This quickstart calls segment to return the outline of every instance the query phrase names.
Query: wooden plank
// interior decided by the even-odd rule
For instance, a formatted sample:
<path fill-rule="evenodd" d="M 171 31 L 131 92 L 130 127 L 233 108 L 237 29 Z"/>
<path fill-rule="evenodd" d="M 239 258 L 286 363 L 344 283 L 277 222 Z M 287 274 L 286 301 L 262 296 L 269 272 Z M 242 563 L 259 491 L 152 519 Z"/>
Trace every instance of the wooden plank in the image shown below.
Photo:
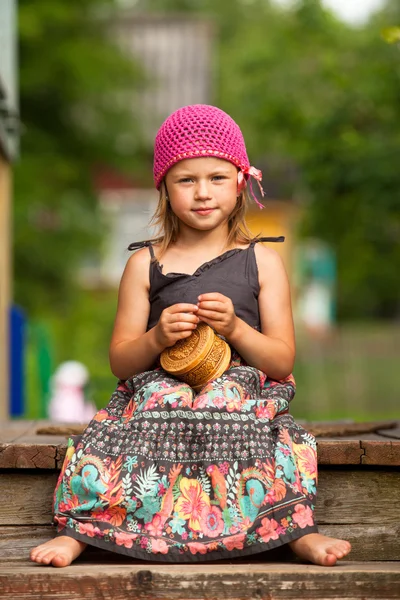
<path fill-rule="evenodd" d="M 7 471 L 0 474 L 0 525 L 30 525 L 51 524 L 52 520 L 52 501 L 53 493 L 58 477 L 58 472 L 48 470 L 38 471 L 21 471 L 16 471 Z"/>
<path fill-rule="evenodd" d="M 391 440 L 380 435 L 381 434 L 363 434 L 362 440 L 353 437 L 334 439 L 318 439 L 318 465 L 384 465 L 400 466 L 400 441 L 395 438 Z M 17 443 L 9 443 L 3 442 L 0 446 L 0 468 L 6 469 L 21 468 L 60 468 L 66 451 L 67 437 L 60 435 L 36 435 L 32 424 L 24 434 L 18 436 Z"/>
<path fill-rule="evenodd" d="M 400 526 L 387 527 L 386 525 L 353 525 L 349 526 L 343 525 L 320 525 L 320 532 L 329 536 L 348 540 L 352 546 L 352 551 L 345 560 L 356 561 L 400 561 Z M 19 562 L 29 560 L 29 553 L 32 548 L 49 540 L 56 535 L 55 527 L 49 525 L 45 526 L 28 526 L 16 526 L 0 527 L 0 563 Z M 89 546 L 80 560 L 100 560 L 104 559 L 110 562 L 121 561 L 121 555 Z M 257 562 L 272 561 L 277 559 L 277 550 L 268 552 L 241 559 L 246 562 Z M 277 560 L 292 561 L 294 556 L 287 546 L 283 546 Z M 128 558 L 131 564 L 133 559 Z"/>
<path fill-rule="evenodd" d="M 5 420 L 0 423 L 0 443 L 2 444 L 15 442 L 28 433 L 36 430 L 35 422 L 23 420 L 13 421 Z"/>
<path fill-rule="evenodd" d="M 29 559 L 30 550 L 34 547 L 47 542 L 55 536 L 56 530 L 54 526 L 49 525 L 45 526 L 14 526 L 0 527 L 0 564 L 3 563 L 7 564 L 26 563 Z M 103 550 L 89 545 L 83 554 L 79 557 L 78 562 L 101 562 L 109 564 L 117 562 L 121 563 L 125 561 L 131 564 L 143 564 L 142 560 L 136 559 L 113 552 L 107 550 Z M 247 557 L 235 559 L 235 562 L 265 562 L 265 558 L 268 557 L 268 561 L 293 562 L 296 558 L 287 545 L 272 550 L 267 553 L 258 554 Z"/>
<path fill-rule="evenodd" d="M 390 421 L 360 422 L 343 423 L 332 421 L 334 422 L 310 422 L 305 424 L 304 428 L 315 436 L 318 437 L 329 437 L 333 438 L 345 436 L 359 436 L 362 434 L 374 433 L 380 429 L 390 432 L 390 430 L 396 428 L 397 422 L 392 420 Z"/>
<path fill-rule="evenodd" d="M 21 562 L 25 562 L 29 560 L 29 553 L 32 548 L 45 542 L 55 536 L 56 530 L 54 526 L 14 526 L 0 527 L 0 563 Z"/>
<path fill-rule="evenodd" d="M 343 560 L 358 561 L 400 561 L 400 525 L 396 524 L 392 526 L 382 525 L 350 524 L 352 525 L 319 525 L 319 532 L 328 536 L 346 540 L 350 542 L 352 547 L 351 553 Z"/>
<path fill-rule="evenodd" d="M 32 564 L 0 566 L 0 586 L 3 600 L 55 599 L 60 600 L 125 600 L 130 597 L 146 600 L 203 600 L 207 599 L 236 600 L 258 599 L 273 600 L 366 600 L 384 599 L 391 600 L 400 598 L 400 566 L 395 563 L 345 563 L 332 568 L 301 564 L 237 564 L 233 560 L 231 564 L 161 564 L 123 565 L 82 564 L 76 563 L 70 567 L 59 569 Z"/>
<path fill-rule="evenodd" d="M 0 444 L 0 468 L 4 469 L 25 468 L 29 469 L 34 468 L 46 469 L 60 468 L 65 457 L 66 447 L 66 442 L 62 444 L 57 443 L 49 444 L 27 444 L 23 443 L 11 444 Z M 349 440 L 340 442 L 327 440 L 318 441 L 318 465 L 360 465 L 364 450 L 360 445 L 360 441 L 356 440 Z"/>
<path fill-rule="evenodd" d="M 0 428 L 0 468 L 6 469 L 23 468 L 60 468 L 66 451 L 68 434 L 82 429 L 82 425 L 71 426 L 53 425 L 47 421 L 21 421 L 14 423 L 10 421 L 10 431 L 5 427 Z M 381 430 L 376 433 L 366 433 L 355 436 L 343 436 L 336 439 L 324 438 L 318 438 L 318 465 L 389 465 L 398 466 L 400 462 L 400 440 L 396 438 L 398 428 Z M 322 423 L 314 423 L 315 427 L 343 427 L 351 424 L 333 422 L 332 424 Z M 392 430 L 394 434 L 390 444 L 388 436 Z M 303 424 L 310 428 L 314 425 L 310 422 Z M 352 424 L 354 427 L 359 425 L 365 428 L 366 424 Z M 37 431 L 46 432 L 46 435 L 38 435 Z M 66 426 L 65 435 L 60 433 Z M 381 441 L 382 445 L 370 443 Z M 24 422 L 26 427 L 23 433 L 20 428 L 24 428 Z M 12 440 L 19 442 L 11 444 Z M 387 425 L 396 422 L 388 422 Z"/>
<path fill-rule="evenodd" d="M 58 470 L 60 470 L 62 466 L 65 456 L 67 450 L 67 446 L 66 443 L 64 444 L 60 444 L 57 446 L 56 457 L 56 465 Z"/>
<path fill-rule="evenodd" d="M 381 436 L 385 437 L 399 439 L 400 441 L 400 424 L 399 422 L 397 426 L 395 429 L 387 430 L 379 430 L 378 432 Z"/>
<path fill-rule="evenodd" d="M 9 468 L 30 469 L 34 468 L 41 469 L 52 469 L 56 468 L 57 447 L 54 445 L 42 444 L 44 445 L 26 444 L 17 443 L 15 444 L 0 444 L 0 468 Z"/>
<path fill-rule="evenodd" d="M 389 421 L 359 422 L 341 422 L 337 421 L 323 422 L 302 422 L 302 426 L 316 437 L 340 438 L 344 436 L 359 436 L 363 434 L 378 432 L 378 430 L 387 431 L 389 435 L 391 430 L 395 430 L 398 424 L 397 421 Z M 36 434 L 39 436 L 47 435 L 66 436 L 82 434 L 87 426 L 87 424 L 53 424 L 45 423 L 36 427 Z"/>
<path fill-rule="evenodd" d="M 371 469 L 355 470 L 339 469 L 319 470 L 319 476 L 316 507 L 316 516 L 318 524 L 367 524 L 371 525 L 380 524 L 395 525 L 399 520 L 398 500 L 400 497 L 400 472 L 386 468 L 377 470 Z"/>
<path fill-rule="evenodd" d="M 362 464 L 369 465 L 387 465 L 400 466 L 400 441 L 377 441 L 370 440 L 366 441 L 362 441 L 361 446 L 364 450 L 364 454 L 362 457 Z"/>
<path fill-rule="evenodd" d="M 316 520 L 321 525 L 353 525 L 384 526 L 393 531 L 399 520 L 398 501 L 400 494 L 400 480 L 399 473 L 388 469 L 351 471 L 342 469 L 320 470 L 316 509 Z M 58 475 L 56 471 L 45 470 L 41 471 L 22 471 L 3 471 L 0 481 L 0 525 L 50 525 L 52 521 L 52 508 L 53 494 Z"/>
<path fill-rule="evenodd" d="M 361 465 L 361 457 L 365 451 L 361 448 L 359 440 L 334 441 L 326 440 L 317 440 L 318 456 L 318 465 Z"/>

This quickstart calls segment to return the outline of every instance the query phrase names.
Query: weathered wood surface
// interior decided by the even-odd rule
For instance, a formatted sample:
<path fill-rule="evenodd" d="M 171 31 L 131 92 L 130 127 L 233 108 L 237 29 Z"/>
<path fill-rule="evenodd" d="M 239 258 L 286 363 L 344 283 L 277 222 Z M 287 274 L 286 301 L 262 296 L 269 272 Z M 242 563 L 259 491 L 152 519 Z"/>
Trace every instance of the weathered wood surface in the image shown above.
<path fill-rule="evenodd" d="M 327 440 L 321 441 L 319 440 L 317 444 L 318 452 L 318 465 L 361 465 L 361 458 L 364 453 L 359 440 L 355 440 L 337 441 Z"/>
<path fill-rule="evenodd" d="M 396 439 L 400 439 L 400 422 L 396 422 L 398 423 L 394 429 L 386 430 L 378 430 L 378 434 L 383 437 L 393 438 Z"/>
<path fill-rule="evenodd" d="M 397 421 L 377 421 L 373 422 L 361 422 L 357 423 L 351 422 L 302 422 L 303 427 L 309 432 L 318 437 L 338 437 L 353 435 L 365 434 L 375 432 L 391 430 L 395 430 L 397 426 Z M 70 424 L 66 425 L 60 424 L 49 424 L 36 427 L 35 433 L 39 436 L 46 435 L 68 436 L 82 434 L 87 426 L 87 424 Z"/>
<path fill-rule="evenodd" d="M 28 444 L 10 443 L 10 444 L 0 444 L 0 468 L 37 469 L 55 469 L 59 467 L 59 462 L 60 452 L 57 445 L 41 444 Z M 64 455 L 66 450 L 64 448 Z"/>
<path fill-rule="evenodd" d="M 353 544 L 352 560 L 400 560 L 400 528 L 398 502 L 400 495 L 400 472 L 387 469 L 366 469 L 355 471 L 347 469 L 320 470 L 319 488 L 315 515 L 321 532 L 334 537 L 343 537 Z M 0 523 L 2 532 L 19 540 L 19 535 L 14 528 L 24 528 L 25 533 L 21 533 L 21 539 L 30 535 L 28 526 L 32 526 L 32 531 L 43 531 L 36 526 L 50 526 L 52 522 L 52 505 L 53 493 L 58 473 L 47 470 L 41 471 L 8 471 L 1 473 L 0 490 Z M 43 529 L 44 541 L 48 535 Z M 10 547 L 16 547 L 13 541 Z"/>
<path fill-rule="evenodd" d="M 0 567 L 0 587 L 2 600 L 45 600 L 57 598 L 57 600 L 125 600 L 129 598 L 152 600 L 209 600 L 213 599 L 230 600 L 277 600 L 282 599 L 289 600 L 391 600 L 400 598 L 400 566 L 392 563 L 349 563 L 332 568 L 298 564 L 208 564 L 186 565 L 164 564 L 120 565 L 82 564 L 76 563 L 70 567 L 59 569 L 31 564 Z"/>
<path fill-rule="evenodd" d="M 54 489 L 57 481 L 58 475 L 56 471 L 45 470 L 41 471 L 7 471 L 0 474 L 0 525 L 33 525 L 50 524 L 52 521 L 52 502 Z"/>
<path fill-rule="evenodd" d="M 36 526 L 0 527 L 0 562 L 5 564 L 26 562 L 29 558 L 29 554 L 31 549 L 53 538 L 56 534 L 56 530 L 54 526 L 46 525 L 48 526 Z M 85 551 L 77 560 L 77 562 L 116 563 L 126 562 L 129 564 L 143 564 L 143 560 L 128 557 L 117 553 L 104 550 L 89 545 Z M 297 560 L 294 554 L 290 549 L 289 546 L 285 545 L 267 552 L 242 558 L 235 558 L 235 562 L 255 563 L 260 562 L 284 562 Z"/>
<path fill-rule="evenodd" d="M 320 532 L 326 535 L 338 538 L 346 539 L 352 544 L 352 551 L 343 561 L 400 561 L 400 525 L 396 524 L 390 528 L 384 525 L 368 525 L 352 524 L 351 526 L 329 524 L 331 525 L 320 525 Z M 0 563 L 19 562 L 28 560 L 30 549 L 47 541 L 55 536 L 55 527 L 49 525 L 45 526 L 28 526 L 16 526 L 0 527 Z M 283 547 L 263 554 L 261 559 L 259 554 L 241 559 L 247 562 L 259 562 L 281 560 L 287 562 L 293 560 L 293 556 L 288 547 Z M 104 559 L 112 562 L 124 558 L 120 555 L 100 550 L 94 547 L 89 547 L 79 560 L 97 560 Z M 127 559 L 132 564 L 132 559 Z"/>
<path fill-rule="evenodd" d="M 392 441 L 370 440 L 362 442 L 362 446 L 365 451 L 362 457 L 362 464 L 369 465 L 379 465 L 386 464 L 396 466 L 400 466 L 400 440 Z"/>
<path fill-rule="evenodd" d="M 379 525 L 383 523 L 393 525 L 399 522 L 400 472 L 388 470 L 362 470 L 356 471 L 332 469 L 320 471 L 316 509 L 316 518 L 320 524 L 362 524 Z M 58 473 L 47 470 L 41 471 L 22 471 L 5 471 L 0 476 L 0 525 L 45 525 L 52 523 L 52 502 L 54 489 L 57 481 Z"/>
<path fill-rule="evenodd" d="M 318 440 L 318 465 L 355 465 L 400 466 L 400 440 L 386 440 L 355 440 L 351 439 L 341 440 Z M 66 443 L 53 439 L 47 443 L 22 443 L 16 442 L 4 444 L 0 444 L 0 469 L 30 469 L 34 468 L 41 469 L 60 469 L 66 452 Z"/>

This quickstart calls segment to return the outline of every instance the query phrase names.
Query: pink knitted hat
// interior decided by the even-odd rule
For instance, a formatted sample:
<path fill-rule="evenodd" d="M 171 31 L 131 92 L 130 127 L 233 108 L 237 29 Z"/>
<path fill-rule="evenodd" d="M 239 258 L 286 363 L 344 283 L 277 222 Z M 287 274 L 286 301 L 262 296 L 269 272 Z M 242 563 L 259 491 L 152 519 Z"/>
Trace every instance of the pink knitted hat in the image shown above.
<path fill-rule="evenodd" d="M 262 178 L 262 172 L 250 166 L 242 133 L 238 125 L 227 113 L 216 107 L 208 105 L 197 104 L 180 108 L 168 117 L 161 126 L 155 138 L 154 165 L 153 171 L 156 188 L 160 189 L 162 181 L 169 169 L 179 161 L 190 158 L 207 157 L 214 157 L 227 160 L 239 168 L 238 177 L 239 190 L 246 186 L 246 181 L 250 175 L 256 179 L 260 188 L 262 195 L 264 195 L 260 182 Z M 250 180 L 250 187 L 253 197 L 259 206 L 264 207 L 254 196 Z"/>

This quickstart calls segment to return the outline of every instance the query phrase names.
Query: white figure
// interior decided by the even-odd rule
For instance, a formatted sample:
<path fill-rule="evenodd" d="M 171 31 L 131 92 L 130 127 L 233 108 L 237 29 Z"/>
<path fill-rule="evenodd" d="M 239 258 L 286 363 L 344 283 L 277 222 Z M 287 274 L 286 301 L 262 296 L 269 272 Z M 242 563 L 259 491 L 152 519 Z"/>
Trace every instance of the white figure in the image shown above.
<path fill-rule="evenodd" d="M 92 402 L 85 399 L 85 387 L 89 380 L 89 373 L 87 368 L 81 363 L 77 361 L 67 361 L 59 365 L 51 379 L 51 399 L 49 405 L 49 417 L 51 421 L 67 423 L 85 423 L 89 422 L 97 411 L 96 407 Z"/>

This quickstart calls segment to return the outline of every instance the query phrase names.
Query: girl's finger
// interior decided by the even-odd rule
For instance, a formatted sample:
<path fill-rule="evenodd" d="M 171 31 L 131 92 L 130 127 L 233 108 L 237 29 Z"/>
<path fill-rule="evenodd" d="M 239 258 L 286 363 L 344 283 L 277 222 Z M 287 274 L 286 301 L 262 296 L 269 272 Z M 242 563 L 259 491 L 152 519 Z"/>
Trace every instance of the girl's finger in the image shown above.
<path fill-rule="evenodd" d="M 203 317 L 216 321 L 222 321 L 225 313 L 219 312 L 220 311 L 204 310 L 199 310 L 199 316 L 201 320 Z"/>
<path fill-rule="evenodd" d="M 199 311 L 204 309 L 205 310 L 215 310 L 221 312 L 226 312 L 227 308 L 226 304 L 216 301 L 202 301 L 199 306 Z"/>
<path fill-rule="evenodd" d="M 173 315 L 172 314 L 170 323 L 184 322 L 197 323 L 199 318 L 195 315 L 190 313 L 177 313 Z"/>
<path fill-rule="evenodd" d="M 169 307 L 167 310 L 170 314 L 181 313 L 193 313 L 193 312 L 198 310 L 198 309 L 197 305 L 193 304 L 185 303 L 179 303 Z"/>

